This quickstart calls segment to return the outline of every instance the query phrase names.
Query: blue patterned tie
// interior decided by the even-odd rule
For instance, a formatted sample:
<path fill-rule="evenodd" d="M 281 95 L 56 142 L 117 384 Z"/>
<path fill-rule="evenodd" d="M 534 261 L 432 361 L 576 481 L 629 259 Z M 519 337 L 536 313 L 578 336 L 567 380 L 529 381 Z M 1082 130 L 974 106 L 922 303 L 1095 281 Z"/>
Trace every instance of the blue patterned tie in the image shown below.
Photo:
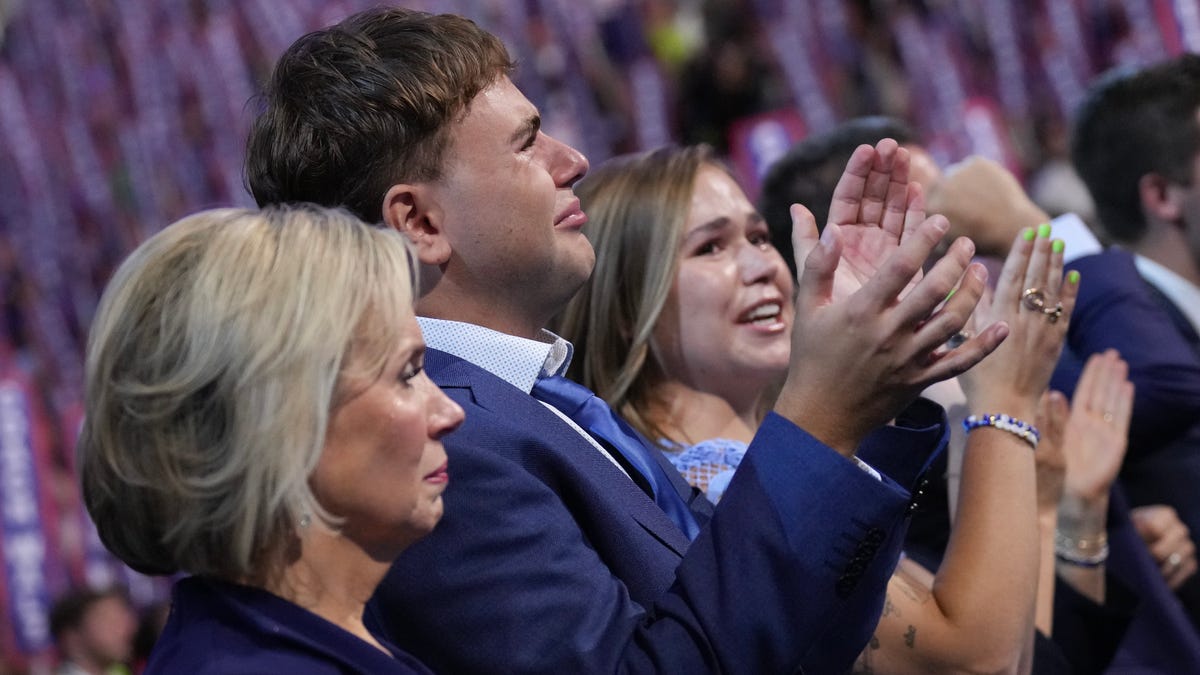
<path fill-rule="evenodd" d="M 690 540 L 694 540 L 700 529 L 690 509 L 675 489 L 668 475 L 651 453 L 656 452 L 643 438 L 613 411 L 611 407 L 587 388 L 561 376 L 539 378 L 532 390 L 532 395 L 539 400 L 552 405 L 597 439 L 603 441 L 619 452 L 648 482 L 655 502 Z"/>

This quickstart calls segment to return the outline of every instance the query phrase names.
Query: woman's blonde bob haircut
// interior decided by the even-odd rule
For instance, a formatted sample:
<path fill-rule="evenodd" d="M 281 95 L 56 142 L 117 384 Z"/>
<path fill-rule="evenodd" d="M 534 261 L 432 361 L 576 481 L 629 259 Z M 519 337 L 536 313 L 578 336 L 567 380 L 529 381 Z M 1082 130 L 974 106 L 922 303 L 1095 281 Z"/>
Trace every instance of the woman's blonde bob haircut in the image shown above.
<path fill-rule="evenodd" d="M 183 571 L 233 580 L 258 579 L 273 572 L 304 515 L 336 522 L 317 502 L 308 482 L 322 452 L 328 421 L 351 376 L 357 382 L 373 380 L 396 349 L 401 329 L 413 318 L 414 277 L 408 245 L 395 231 L 370 227 L 345 212 L 310 206 L 290 206 L 257 211 L 234 209 L 209 210 L 177 221 L 145 242 L 122 264 L 103 295 L 89 338 L 86 371 L 86 417 L 77 449 L 85 502 L 105 545 L 128 565 L 142 572 L 163 574 Z"/>
<path fill-rule="evenodd" d="M 595 248 L 597 264 L 590 279 L 566 307 L 555 328 L 574 344 L 577 357 L 571 364 L 570 375 L 593 390 L 647 438 L 657 442 L 667 436 L 647 412 L 655 408 L 651 400 L 654 389 L 665 377 L 653 343 L 653 330 L 665 306 L 678 272 L 681 243 L 697 176 L 704 165 L 727 171 L 715 158 L 709 145 L 680 147 L 671 146 L 606 161 L 574 188 L 590 221 L 585 233 Z"/>

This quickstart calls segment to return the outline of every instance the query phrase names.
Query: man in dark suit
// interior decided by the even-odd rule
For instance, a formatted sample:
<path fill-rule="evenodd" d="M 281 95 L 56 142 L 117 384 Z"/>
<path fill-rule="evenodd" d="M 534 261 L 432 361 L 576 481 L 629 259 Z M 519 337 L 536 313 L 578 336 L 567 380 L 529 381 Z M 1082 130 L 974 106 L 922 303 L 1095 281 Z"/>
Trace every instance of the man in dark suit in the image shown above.
<path fill-rule="evenodd" d="M 921 278 L 901 302 L 897 298 L 946 229 L 945 220 L 906 212 L 908 156 L 889 140 L 851 160 L 829 233 L 818 243 L 814 227 L 799 293 L 791 370 L 774 412 L 768 416 L 718 509 L 690 490 L 657 452 L 642 457 L 536 395 L 567 367 L 572 346 L 542 329 L 590 274 L 595 254 L 580 230 L 587 221 L 570 188 L 589 166 L 580 152 L 540 131 L 539 113 L 507 77 L 512 67 L 500 41 L 461 18 L 382 8 L 298 40 L 279 61 L 249 143 L 248 180 L 258 202 L 310 201 L 347 206 L 368 221 L 383 223 L 408 235 L 428 276 L 420 304 L 429 375 L 467 410 L 466 424 L 445 439 L 452 478 L 438 529 L 399 560 L 373 602 L 375 618 L 399 645 L 444 672 L 832 672 L 847 669 L 871 635 L 903 534 L 914 482 L 944 435 L 940 412 L 910 405 L 924 385 L 962 371 L 996 347 L 1005 329 L 992 327 L 949 354 L 930 355 L 962 326 L 983 288 L 982 269 L 969 266 L 970 242 L 957 241 L 943 264 Z M 848 302 L 829 299 L 839 256 L 859 242 L 870 242 L 876 272 Z M 878 444 L 871 431 L 900 414 L 905 423 L 889 430 L 888 466 L 904 485 L 856 460 L 859 444 Z M 960 289 L 936 314 L 949 289 Z"/>
<path fill-rule="evenodd" d="M 1095 283 L 1082 289 L 1068 338 L 1068 351 L 1081 361 L 1097 351 L 1116 347 L 1128 362 L 1137 395 L 1130 433 L 1130 450 L 1120 479 L 1133 505 L 1162 502 L 1173 506 L 1193 534 L 1200 532 L 1200 362 L 1200 116 L 1200 56 L 1190 54 L 1139 70 L 1123 69 L 1102 76 L 1091 87 L 1076 114 L 1071 139 L 1072 162 L 1092 194 L 1102 234 L 1120 246 L 1070 263 Z M 1181 555 L 1165 546 L 1152 551 L 1173 587 L 1182 582 Z M 1177 590 L 1194 619 L 1200 625 L 1200 579 L 1193 577 Z M 1068 367 L 1056 382 L 1074 380 Z"/>

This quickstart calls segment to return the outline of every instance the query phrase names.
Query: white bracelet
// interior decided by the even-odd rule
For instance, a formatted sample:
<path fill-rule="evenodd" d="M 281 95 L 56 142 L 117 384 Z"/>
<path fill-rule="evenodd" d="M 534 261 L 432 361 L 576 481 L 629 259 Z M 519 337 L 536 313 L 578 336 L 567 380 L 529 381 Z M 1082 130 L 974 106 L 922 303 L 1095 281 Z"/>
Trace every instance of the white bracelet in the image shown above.
<path fill-rule="evenodd" d="M 986 426 L 1004 430 L 1019 437 L 1035 449 L 1040 439 L 1040 435 L 1035 426 L 1005 414 L 984 414 L 982 415 L 969 415 L 962 422 L 964 430 L 969 433 L 975 429 Z"/>

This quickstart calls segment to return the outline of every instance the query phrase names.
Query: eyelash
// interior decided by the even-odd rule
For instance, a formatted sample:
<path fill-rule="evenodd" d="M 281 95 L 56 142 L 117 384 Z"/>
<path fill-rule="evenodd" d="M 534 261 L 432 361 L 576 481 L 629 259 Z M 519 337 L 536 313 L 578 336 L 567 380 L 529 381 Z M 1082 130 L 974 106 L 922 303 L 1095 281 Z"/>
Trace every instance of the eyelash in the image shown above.
<path fill-rule="evenodd" d="M 406 385 L 410 385 L 412 380 L 419 376 L 423 371 L 423 364 L 414 364 L 400 372 L 398 379 L 399 381 Z"/>
<path fill-rule="evenodd" d="M 537 137 L 537 133 L 530 135 L 530 136 L 520 149 L 522 151 L 528 150 L 535 144 Z"/>
<path fill-rule="evenodd" d="M 770 238 L 767 232 L 752 232 L 747 235 L 747 240 L 754 245 L 764 249 L 771 246 Z M 723 248 L 719 240 L 713 240 L 704 243 L 696 249 L 695 255 L 700 256 L 711 255 L 717 252 Z"/>

